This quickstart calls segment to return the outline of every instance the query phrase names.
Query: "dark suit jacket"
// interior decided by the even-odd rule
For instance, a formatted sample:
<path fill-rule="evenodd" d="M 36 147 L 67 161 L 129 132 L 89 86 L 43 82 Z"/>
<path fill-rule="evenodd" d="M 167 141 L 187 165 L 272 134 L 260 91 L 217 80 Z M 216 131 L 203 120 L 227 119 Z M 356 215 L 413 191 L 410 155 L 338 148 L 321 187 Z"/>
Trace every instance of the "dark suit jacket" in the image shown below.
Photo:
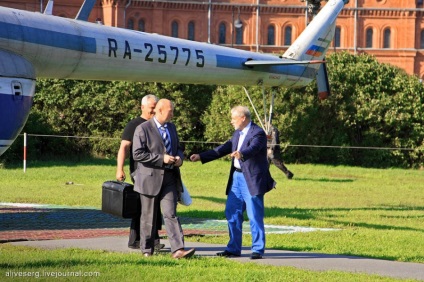
<path fill-rule="evenodd" d="M 134 190 L 144 195 L 155 196 L 159 194 L 162 185 L 165 168 L 164 159 L 164 155 L 166 151 L 163 141 L 153 118 L 138 126 L 135 131 L 133 141 L 133 157 L 135 162 L 139 162 L 137 168 L 133 175 L 135 181 L 134 186 Z M 173 156 L 179 156 L 183 160 L 184 156 L 183 151 L 180 145 L 175 125 L 171 123 L 167 123 L 167 127 L 171 137 L 172 153 Z M 177 188 L 181 193 L 182 189 L 182 185 L 179 168 L 173 168 L 177 176 Z"/>
<path fill-rule="evenodd" d="M 252 122 L 251 126 L 239 151 L 243 154 L 243 160 L 240 160 L 240 165 L 247 183 L 250 194 L 253 196 L 264 194 L 274 188 L 276 184 L 272 178 L 269 171 L 269 167 L 267 159 L 267 140 L 266 135 L 262 128 Z M 203 164 L 229 154 L 237 150 L 238 141 L 240 136 L 240 130 L 236 130 L 230 140 L 212 150 L 200 153 L 200 157 Z M 233 158 L 228 182 L 226 190 L 226 194 L 228 194 L 231 188 L 234 169 L 234 158 Z"/>

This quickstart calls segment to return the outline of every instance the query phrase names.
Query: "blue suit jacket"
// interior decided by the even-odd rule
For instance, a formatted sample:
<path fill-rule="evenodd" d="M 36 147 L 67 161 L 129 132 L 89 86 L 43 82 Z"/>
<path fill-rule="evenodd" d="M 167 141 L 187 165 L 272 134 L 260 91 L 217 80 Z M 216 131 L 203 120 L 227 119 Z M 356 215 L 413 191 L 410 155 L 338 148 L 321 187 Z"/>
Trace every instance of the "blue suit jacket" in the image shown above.
<path fill-rule="evenodd" d="M 274 188 L 276 184 L 272 178 L 269 171 L 269 165 L 267 159 L 267 140 L 266 135 L 263 129 L 252 122 L 250 128 L 239 151 L 243 154 L 243 158 L 240 162 L 241 168 L 247 183 L 250 194 L 253 196 L 264 194 Z M 202 163 L 206 163 L 227 155 L 237 150 L 238 141 L 240 136 L 240 130 L 236 130 L 230 140 L 214 149 L 200 153 L 200 156 Z M 226 192 L 227 196 L 232 186 L 233 173 L 235 169 L 234 166 L 234 159 L 233 157 Z"/>

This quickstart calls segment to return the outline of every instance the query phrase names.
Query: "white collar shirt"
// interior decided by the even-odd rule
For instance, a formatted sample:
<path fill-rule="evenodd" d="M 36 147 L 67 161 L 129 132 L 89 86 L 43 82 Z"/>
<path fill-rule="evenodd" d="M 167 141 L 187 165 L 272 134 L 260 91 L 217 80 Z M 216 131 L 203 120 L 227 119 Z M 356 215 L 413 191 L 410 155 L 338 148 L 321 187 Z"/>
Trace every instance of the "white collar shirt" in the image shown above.
<path fill-rule="evenodd" d="M 249 130 L 251 126 L 251 122 L 249 122 L 249 123 L 244 129 L 239 132 L 240 136 L 238 141 L 237 150 L 238 151 L 239 151 L 242 145 Z M 241 166 L 239 161 L 236 157 L 234 160 L 234 167 L 241 169 Z"/>

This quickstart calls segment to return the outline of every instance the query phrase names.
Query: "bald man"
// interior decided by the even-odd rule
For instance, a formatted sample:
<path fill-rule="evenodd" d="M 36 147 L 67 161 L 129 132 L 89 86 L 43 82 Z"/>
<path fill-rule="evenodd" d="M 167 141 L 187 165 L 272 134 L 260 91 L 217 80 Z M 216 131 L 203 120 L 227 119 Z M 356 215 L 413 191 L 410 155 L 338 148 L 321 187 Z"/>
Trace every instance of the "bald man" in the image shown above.
<path fill-rule="evenodd" d="M 135 183 L 134 190 L 140 193 L 140 198 L 142 210 L 141 215 L 141 235 L 140 246 L 144 256 L 149 257 L 153 255 L 154 247 L 154 235 L 156 231 L 157 206 L 160 205 L 164 220 L 166 230 L 171 246 L 172 257 L 176 259 L 192 257 L 196 249 L 184 250 L 184 237 L 180 222 L 176 212 L 177 202 L 179 193 L 183 190 L 179 168 L 183 165 L 183 151 L 180 145 L 175 125 L 170 122 L 173 116 L 174 106 L 170 100 L 162 99 L 158 101 L 155 110 L 155 116 L 150 120 L 138 126 L 135 132 L 133 142 L 133 158 L 138 164 L 137 169 L 133 175 Z"/>

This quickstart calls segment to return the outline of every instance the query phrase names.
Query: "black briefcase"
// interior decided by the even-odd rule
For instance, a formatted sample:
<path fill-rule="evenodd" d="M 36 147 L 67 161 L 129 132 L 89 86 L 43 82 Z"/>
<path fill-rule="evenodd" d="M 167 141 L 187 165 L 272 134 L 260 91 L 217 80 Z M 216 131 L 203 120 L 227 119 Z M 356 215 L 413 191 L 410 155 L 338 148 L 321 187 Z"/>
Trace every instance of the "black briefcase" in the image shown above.
<path fill-rule="evenodd" d="M 129 183 L 116 181 L 105 181 L 102 186 L 102 211 L 110 214 L 124 218 L 130 218 L 139 217 L 141 212 L 141 207 L 140 202 L 139 193 L 133 190 L 133 185 Z"/>

